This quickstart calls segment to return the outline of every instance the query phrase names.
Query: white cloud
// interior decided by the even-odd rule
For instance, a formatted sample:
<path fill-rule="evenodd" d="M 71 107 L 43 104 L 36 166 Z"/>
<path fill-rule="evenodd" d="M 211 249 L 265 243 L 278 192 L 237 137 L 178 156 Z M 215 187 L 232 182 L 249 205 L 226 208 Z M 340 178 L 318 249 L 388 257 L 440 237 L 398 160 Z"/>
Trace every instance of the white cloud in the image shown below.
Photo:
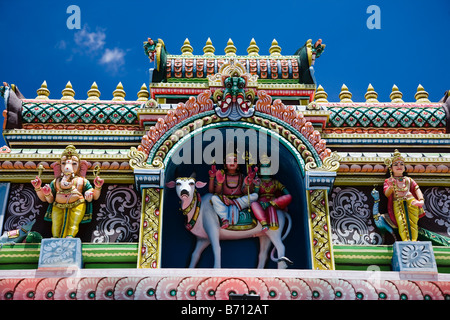
<path fill-rule="evenodd" d="M 59 49 L 60 50 L 65 50 L 67 46 L 67 45 L 66 41 L 62 40 L 60 40 L 60 42 L 59 40 L 55 46 L 55 48 Z"/>
<path fill-rule="evenodd" d="M 111 69 L 115 71 L 117 71 L 125 62 L 124 58 L 126 53 L 122 49 L 115 47 L 115 48 L 111 50 L 107 48 L 103 54 L 99 62 L 105 65 Z"/>
<path fill-rule="evenodd" d="M 88 26 L 84 25 L 82 29 L 74 34 L 74 38 L 75 42 L 82 50 L 86 50 L 89 52 L 95 52 L 104 48 L 106 35 L 103 29 L 97 28 L 95 32 L 90 32 Z"/>
<path fill-rule="evenodd" d="M 123 49 L 116 47 L 112 49 L 106 48 L 106 29 L 97 27 L 95 31 L 91 31 L 88 25 L 86 23 L 81 30 L 74 33 L 74 41 L 75 45 L 72 49 L 72 54 L 67 61 L 71 61 L 76 55 L 87 56 L 96 60 L 98 64 L 105 66 L 108 71 L 117 72 L 121 66 L 125 65 L 125 58 L 126 53 Z M 64 49 L 68 47 L 68 43 L 62 40 L 55 45 L 59 49 Z"/>

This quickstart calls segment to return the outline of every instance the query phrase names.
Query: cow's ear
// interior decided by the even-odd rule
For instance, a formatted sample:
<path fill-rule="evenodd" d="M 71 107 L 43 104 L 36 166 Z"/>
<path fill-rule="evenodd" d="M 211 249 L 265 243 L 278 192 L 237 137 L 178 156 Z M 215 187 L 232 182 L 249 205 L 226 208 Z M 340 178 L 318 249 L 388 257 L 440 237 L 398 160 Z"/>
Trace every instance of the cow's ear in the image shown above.
<path fill-rule="evenodd" d="M 167 182 L 166 185 L 168 188 L 174 188 L 176 185 L 175 181 L 169 181 L 171 182 Z"/>
<path fill-rule="evenodd" d="M 201 188 L 205 187 L 207 183 L 206 182 L 198 181 L 196 183 L 196 188 Z"/>

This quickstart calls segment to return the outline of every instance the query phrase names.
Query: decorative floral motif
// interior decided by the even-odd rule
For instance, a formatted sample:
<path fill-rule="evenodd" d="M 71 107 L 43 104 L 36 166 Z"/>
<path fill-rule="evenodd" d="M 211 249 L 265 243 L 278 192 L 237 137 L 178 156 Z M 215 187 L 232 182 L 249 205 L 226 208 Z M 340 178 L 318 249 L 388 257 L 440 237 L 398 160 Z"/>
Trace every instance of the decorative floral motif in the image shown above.
<path fill-rule="evenodd" d="M 424 300 L 444 300 L 445 298 L 443 293 L 439 286 L 434 283 L 430 282 L 423 281 L 419 281 L 418 284 L 421 290 L 424 297 Z"/>
<path fill-rule="evenodd" d="M 96 300 L 114 300 L 114 291 L 116 283 L 123 278 L 111 277 L 109 278 L 103 278 L 99 281 L 96 289 L 95 296 Z"/>
<path fill-rule="evenodd" d="M 410 268 L 421 268 L 430 263 L 432 259 L 432 254 L 427 247 L 423 245 L 416 244 L 414 245 L 407 245 L 402 247 L 401 256 L 401 262 L 405 267 Z"/>
<path fill-rule="evenodd" d="M 61 278 L 46 278 L 44 279 L 36 279 L 39 280 L 39 281 L 36 287 L 36 295 L 35 300 L 54 300 L 55 290 L 56 286 L 60 279 Z"/>
<path fill-rule="evenodd" d="M 75 260 L 77 244 L 71 239 L 64 239 L 54 240 L 54 239 L 46 245 L 41 247 L 41 253 L 40 257 L 41 263 L 46 265 L 59 264 L 68 264 L 76 262 L 76 258 Z"/>
<path fill-rule="evenodd" d="M 417 281 L 370 279 L 370 280 L 333 278 L 324 279 L 318 278 L 267 277 L 261 278 L 252 277 L 234 278 L 212 277 L 187 277 L 183 276 L 167 277 L 156 276 L 152 277 L 135 277 L 122 277 L 52 278 L 0 279 L 0 300 L 25 300 L 29 299 L 44 300 L 76 299 L 81 300 L 132 300 L 177 299 L 207 300 L 222 299 L 228 300 L 230 293 L 259 295 L 264 300 L 272 299 L 333 300 L 437 300 L 447 299 L 450 295 L 450 281 Z"/>
<path fill-rule="evenodd" d="M 199 283 L 203 281 L 203 278 L 199 277 L 200 278 L 194 277 L 184 278 L 178 285 L 177 290 L 177 300 L 195 300 L 197 296 L 197 292 L 199 284 Z"/>
<path fill-rule="evenodd" d="M 268 299 L 271 300 L 287 300 L 291 298 L 291 292 L 286 284 L 282 279 L 278 278 L 273 278 L 271 279 L 265 279 L 265 283 L 268 289 L 269 296 Z"/>
<path fill-rule="evenodd" d="M 116 284 L 114 288 L 114 300 L 134 300 L 135 290 L 138 283 L 141 279 L 138 277 L 126 277 L 128 278 L 123 278 L 119 280 Z"/>
<path fill-rule="evenodd" d="M 180 279 L 175 277 L 167 277 L 160 280 L 156 289 L 156 299 L 159 300 L 176 300 L 177 298 L 177 288 L 180 281 Z"/>
<path fill-rule="evenodd" d="M 78 282 L 77 293 L 77 300 L 95 300 L 96 296 L 96 291 L 97 285 L 101 279 L 102 278 L 83 278 Z"/>
<path fill-rule="evenodd" d="M 33 279 L 22 279 L 19 284 L 18 282 L 16 289 L 15 287 L 15 293 L 18 295 L 14 298 L 17 300 L 35 300 L 37 282 Z"/>
<path fill-rule="evenodd" d="M 75 102 L 63 103 L 59 101 L 55 103 L 37 102 L 31 102 L 23 103 L 22 117 L 24 123 L 51 123 L 56 124 L 60 123 L 81 124 L 119 124 L 126 125 L 138 123 L 137 112 L 138 104 L 118 104 L 112 103 L 108 104 L 100 103 L 91 103 L 93 104 Z"/>
<path fill-rule="evenodd" d="M 156 300 L 156 290 L 158 283 L 161 279 L 162 278 L 156 277 L 148 277 L 141 279 L 137 284 L 135 291 L 134 298 L 136 300 Z"/>
<path fill-rule="evenodd" d="M 4 224 L 4 230 L 12 230 L 17 229 L 21 225 L 25 224 L 37 218 L 43 206 L 39 200 L 31 185 L 19 184 L 11 184 L 11 188 L 7 210 L 6 218 Z"/>
<path fill-rule="evenodd" d="M 100 205 L 100 209 L 96 215 L 96 219 L 99 223 L 97 224 L 92 236 L 92 242 L 96 243 L 115 242 L 135 242 L 138 240 L 140 212 L 140 197 L 135 191 L 133 185 L 127 186 L 109 185 L 107 189 L 106 196 L 104 202 Z"/>
<path fill-rule="evenodd" d="M 311 300 L 312 298 L 312 293 L 311 289 L 305 281 L 301 279 L 295 278 L 284 278 L 283 280 L 287 285 L 288 286 L 291 293 L 291 299 L 294 300 Z"/>
<path fill-rule="evenodd" d="M 360 300 L 377 300 L 378 296 L 376 291 L 372 284 L 367 281 L 363 280 L 355 279 L 349 279 L 348 281 L 353 287 L 355 291 L 355 299 Z"/>
<path fill-rule="evenodd" d="M 450 188 L 434 187 L 425 189 L 424 198 L 426 199 L 424 209 L 426 213 L 426 218 L 432 220 L 434 224 L 443 228 L 446 232 L 445 236 L 450 237 Z"/>
<path fill-rule="evenodd" d="M 433 105 L 424 109 L 424 108 L 400 106 L 401 107 L 389 107 L 381 105 L 378 107 L 376 106 L 366 107 L 359 104 L 354 107 L 347 106 L 343 107 L 329 107 L 330 112 L 330 120 L 327 127 L 362 127 L 385 128 L 445 128 L 446 124 L 446 116 L 445 111 L 440 105 L 437 107 Z"/>
<path fill-rule="evenodd" d="M 0 148 L 0 154 L 3 153 L 10 153 L 11 151 L 11 149 L 7 146 L 6 145 Z"/>
<path fill-rule="evenodd" d="M 351 284 L 347 281 L 342 279 L 333 279 L 329 280 L 329 282 L 332 286 L 334 290 L 335 294 L 335 300 L 354 300 L 356 299 L 356 295 L 355 290 Z"/>
<path fill-rule="evenodd" d="M 335 187 L 329 201 L 333 243 L 338 244 L 356 244 L 360 245 L 367 244 L 382 244 L 382 239 L 381 235 L 377 233 L 376 229 L 373 223 L 371 208 L 368 203 L 368 196 L 362 191 L 352 187 L 345 188 Z"/>
<path fill-rule="evenodd" d="M 335 298 L 335 293 L 333 288 L 331 284 L 325 280 L 321 279 L 302 279 L 308 284 L 311 289 L 312 293 L 312 300 L 334 300 Z"/>
<path fill-rule="evenodd" d="M 241 280 L 242 279 L 231 278 L 233 279 L 228 279 L 219 284 L 217 287 L 215 296 L 217 300 L 229 300 L 230 298 L 230 294 L 249 294 L 249 291 L 245 281 Z"/>
<path fill-rule="evenodd" d="M 77 298 L 77 289 L 80 279 L 76 277 L 67 277 L 69 278 L 64 278 L 59 281 L 56 286 L 55 291 L 54 300 L 76 300 Z"/>
<path fill-rule="evenodd" d="M 418 284 L 412 281 L 402 280 L 395 282 L 395 285 L 399 292 L 399 299 L 402 300 L 423 300 L 424 298 L 422 292 L 419 287 Z"/>

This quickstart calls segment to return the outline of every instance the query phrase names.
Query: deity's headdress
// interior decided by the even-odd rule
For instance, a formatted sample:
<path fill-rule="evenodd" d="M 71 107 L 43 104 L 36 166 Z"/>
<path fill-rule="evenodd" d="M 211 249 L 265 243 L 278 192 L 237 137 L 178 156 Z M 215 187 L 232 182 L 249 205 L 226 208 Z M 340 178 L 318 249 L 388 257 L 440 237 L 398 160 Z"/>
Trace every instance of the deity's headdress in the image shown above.
<path fill-rule="evenodd" d="M 263 154 L 260 159 L 260 162 L 262 166 L 266 166 L 266 167 L 270 165 L 271 161 L 269 157 L 268 158 L 267 154 Z"/>
<path fill-rule="evenodd" d="M 61 158 L 65 156 L 68 157 L 76 156 L 80 161 L 80 156 L 76 150 L 76 148 L 72 145 L 70 145 L 65 148 L 66 149 L 62 152 L 61 157 Z"/>
<path fill-rule="evenodd" d="M 403 161 L 404 162 L 405 160 L 403 156 L 401 154 L 396 148 L 393 155 L 391 158 L 384 159 L 386 160 L 384 162 L 386 166 L 391 167 L 393 163 L 394 163 L 399 160 Z"/>

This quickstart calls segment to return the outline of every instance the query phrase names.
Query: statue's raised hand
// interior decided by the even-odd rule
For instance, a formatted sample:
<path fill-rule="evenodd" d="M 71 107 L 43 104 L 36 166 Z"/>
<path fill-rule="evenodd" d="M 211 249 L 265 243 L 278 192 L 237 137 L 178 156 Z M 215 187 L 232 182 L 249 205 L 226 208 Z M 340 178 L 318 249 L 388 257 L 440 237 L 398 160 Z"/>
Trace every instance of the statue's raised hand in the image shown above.
<path fill-rule="evenodd" d="M 104 179 L 102 179 L 98 176 L 94 179 L 94 183 L 95 187 L 100 188 L 101 188 L 104 182 Z"/>
<path fill-rule="evenodd" d="M 42 191 L 45 196 L 47 196 L 51 194 L 51 189 L 49 184 L 46 184 L 45 186 L 41 188 Z"/>
<path fill-rule="evenodd" d="M 87 202 L 91 202 L 93 199 L 93 191 L 89 191 L 89 190 L 85 192 L 85 198 Z"/>
<path fill-rule="evenodd" d="M 216 172 L 216 178 L 218 182 L 218 183 L 222 184 L 225 180 L 225 174 L 221 172 L 223 171 L 218 170 Z"/>
<path fill-rule="evenodd" d="M 245 183 L 248 185 L 252 183 L 255 177 L 258 170 L 258 167 L 253 168 L 255 169 L 250 168 L 247 176 L 245 179 Z"/>
<path fill-rule="evenodd" d="M 42 181 L 37 175 L 36 178 L 37 179 L 32 180 L 31 183 L 35 189 L 39 189 L 41 187 Z"/>
<path fill-rule="evenodd" d="M 209 174 L 210 178 L 214 178 L 216 176 L 216 172 L 219 170 L 216 169 L 216 165 L 214 163 L 211 167 L 211 170 L 209 170 Z"/>

